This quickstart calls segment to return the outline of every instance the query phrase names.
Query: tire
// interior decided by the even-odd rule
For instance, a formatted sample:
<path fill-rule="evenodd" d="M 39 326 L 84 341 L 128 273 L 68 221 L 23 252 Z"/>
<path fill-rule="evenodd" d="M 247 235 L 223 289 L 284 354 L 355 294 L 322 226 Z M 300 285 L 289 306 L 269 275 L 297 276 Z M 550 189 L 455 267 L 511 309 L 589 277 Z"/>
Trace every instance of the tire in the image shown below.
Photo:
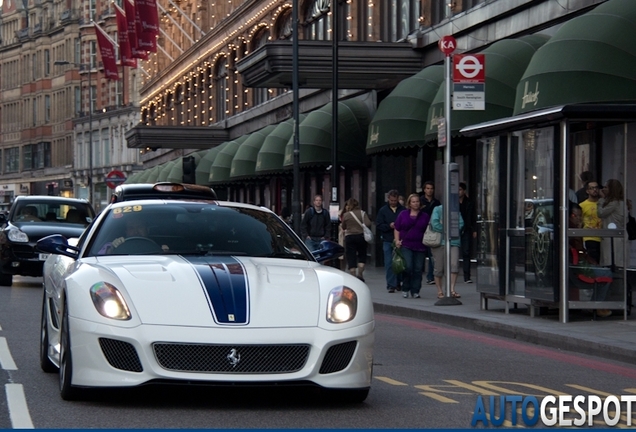
<path fill-rule="evenodd" d="M 65 299 L 64 304 L 64 309 L 61 326 L 60 337 L 59 385 L 61 398 L 68 401 L 78 399 L 80 392 L 79 390 L 71 385 L 72 380 L 73 368 L 71 348 L 71 343 L 69 327 L 69 320 L 67 303 Z"/>
<path fill-rule="evenodd" d="M 47 307 L 47 303 L 46 292 L 44 292 L 42 306 L 41 322 L 40 331 L 40 348 L 39 352 L 41 369 L 45 372 L 48 373 L 58 372 L 58 368 L 52 363 L 48 356 L 49 343 L 48 330 Z"/>
<path fill-rule="evenodd" d="M 0 273 L 0 286 L 10 286 L 12 285 L 12 281 L 13 275 L 9 274 Z"/>

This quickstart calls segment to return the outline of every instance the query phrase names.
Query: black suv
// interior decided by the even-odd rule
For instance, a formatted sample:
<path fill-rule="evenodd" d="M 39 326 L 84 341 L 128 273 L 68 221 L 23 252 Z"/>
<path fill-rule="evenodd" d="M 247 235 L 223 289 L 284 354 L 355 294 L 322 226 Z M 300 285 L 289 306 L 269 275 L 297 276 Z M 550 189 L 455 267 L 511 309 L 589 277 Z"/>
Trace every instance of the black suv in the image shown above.
<path fill-rule="evenodd" d="M 148 199 L 207 200 L 216 200 L 217 196 L 215 192 L 212 188 L 205 186 L 192 184 L 180 183 L 161 182 L 154 184 L 128 184 L 117 186 L 111 197 L 111 203 L 126 201 Z"/>
<path fill-rule="evenodd" d="M 17 196 L 14 201 L 9 211 L 8 215 L 0 214 L 0 286 L 10 286 L 14 275 L 32 276 L 37 277 L 42 276 L 43 264 L 49 254 L 40 253 L 36 248 L 37 240 L 52 234 L 60 234 L 68 238 L 79 237 L 87 226 L 91 223 L 95 216 L 94 210 L 89 203 L 85 200 L 52 196 Z"/>

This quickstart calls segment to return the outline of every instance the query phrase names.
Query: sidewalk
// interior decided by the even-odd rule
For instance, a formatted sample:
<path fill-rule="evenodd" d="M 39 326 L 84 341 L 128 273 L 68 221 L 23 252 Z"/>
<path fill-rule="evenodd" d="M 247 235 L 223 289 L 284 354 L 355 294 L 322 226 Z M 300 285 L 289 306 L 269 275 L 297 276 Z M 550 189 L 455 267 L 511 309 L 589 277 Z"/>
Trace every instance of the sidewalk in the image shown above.
<path fill-rule="evenodd" d="M 376 313 L 394 315 L 430 321 L 511 338 L 544 346 L 591 355 L 631 363 L 636 363 L 636 318 L 634 313 L 625 320 L 622 313 L 615 312 L 611 317 L 592 320 L 592 316 L 571 315 L 570 322 L 565 324 L 559 322 L 557 309 L 541 316 L 530 317 L 528 306 L 520 304 L 516 310 L 510 304 L 510 313 L 506 315 L 504 302 L 490 299 L 488 303 L 488 310 L 480 310 L 480 296 L 476 289 L 476 283 L 470 284 L 463 283 L 462 274 L 459 275 L 456 291 L 461 295 L 461 305 L 445 306 L 434 306 L 438 300 L 436 286 L 423 284 L 419 299 L 403 298 L 401 292 L 387 293 L 383 267 L 367 267 L 364 274 L 366 282 L 370 289 Z"/>

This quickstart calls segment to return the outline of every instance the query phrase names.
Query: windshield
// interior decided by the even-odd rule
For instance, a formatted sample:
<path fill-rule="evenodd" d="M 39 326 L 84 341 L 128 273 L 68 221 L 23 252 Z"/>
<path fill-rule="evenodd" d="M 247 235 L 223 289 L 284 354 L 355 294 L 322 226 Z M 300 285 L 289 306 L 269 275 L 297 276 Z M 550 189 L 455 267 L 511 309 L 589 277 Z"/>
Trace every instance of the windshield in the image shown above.
<path fill-rule="evenodd" d="M 12 213 L 11 222 L 20 223 L 58 223 L 79 225 L 85 227 L 92 221 L 93 213 L 89 206 L 83 203 L 67 202 L 56 200 L 47 201 L 46 199 L 37 201 L 33 200 L 19 202 Z"/>
<path fill-rule="evenodd" d="M 195 255 L 224 255 L 293 258 L 307 260 L 313 260 L 287 225 L 272 214 L 256 209 L 224 207 L 207 202 L 191 202 L 163 203 L 141 205 L 132 203 L 108 209 L 87 248 L 86 256 L 117 255 L 143 255 L 166 254 Z"/>

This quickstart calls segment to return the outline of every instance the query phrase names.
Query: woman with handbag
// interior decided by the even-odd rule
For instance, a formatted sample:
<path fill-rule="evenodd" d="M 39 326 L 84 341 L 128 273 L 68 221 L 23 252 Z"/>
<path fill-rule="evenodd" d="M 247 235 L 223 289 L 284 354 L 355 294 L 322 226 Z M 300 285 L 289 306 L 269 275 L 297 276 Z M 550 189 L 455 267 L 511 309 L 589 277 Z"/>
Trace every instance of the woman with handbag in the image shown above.
<path fill-rule="evenodd" d="M 438 298 L 443 298 L 444 294 L 442 286 L 442 280 L 445 270 L 445 240 L 443 220 L 443 205 L 439 205 L 433 210 L 430 223 L 433 231 L 441 233 L 442 237 L 440 246 L 435 248 L 431 248 L 434 260 L 434 278 L 438 293 Z M 459 271 L 459 259 L 461 243 L 461 238 L 451 239 L 450 258 L 451 267 L 450 272 L 451 297 L 456 298 L 462 297 L 455 291 L 455 286 Z M 459 215 L 459 229 L 461 233 L 464 226 L 464 222 L 460 213 Z"/>
<path fill-rule="evenodd" d="M 349 272 L 364 282 L 365 281 L 363 275 L 366 263 L 367 249 L 367 242 L 364 237 L 363 226 L 371 228 L 371 221 L 366 213 L 360 209 L 358 201 L 351 197 L 345 204 L 346 211 L 343 216 L 341 225 L 345 235 L 345 255 Z"/>
<path fill-rule="evenodd" d="M 406 210 L 401 212 L 398 216 L 394 224 L 395 228 L 394 235 L 395 247 L 400 249 L 406 262 L 406 269 L 403 274 L 403 284 L 402 289 L 404 298 L 408 298 L 409 294 L 414 298 L 420 298 L 420 292 L 422 280 L 422 274 L 425 257 L 426 257 L 427 247 L 423 245 L 422 239 L 429 222 L 430 216 L 425 212 L 420 209 L 420 198 L 418 194 L 412 194 L 407 198 L 406 205 Z"/>

